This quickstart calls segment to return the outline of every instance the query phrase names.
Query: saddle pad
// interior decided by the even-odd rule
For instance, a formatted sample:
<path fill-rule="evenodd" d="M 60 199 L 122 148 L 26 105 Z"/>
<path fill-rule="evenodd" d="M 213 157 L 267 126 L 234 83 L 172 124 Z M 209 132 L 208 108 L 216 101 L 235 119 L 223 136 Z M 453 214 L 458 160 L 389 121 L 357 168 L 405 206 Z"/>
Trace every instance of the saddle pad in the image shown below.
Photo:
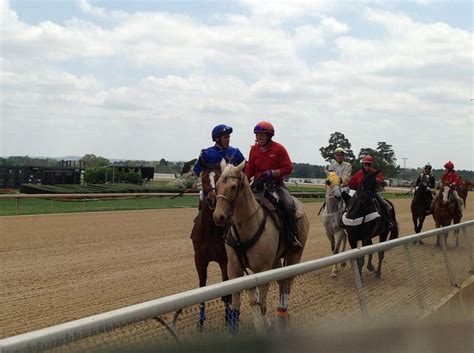
<path fill-rule="evenodd" d="M 377 212 L 375 212 L 365 215 L 365 220 L 364 217 L 359 217 L 355 219 L 353 219 L 347 218 L 347 212 L 345 212 L 342 217 L 342 222 L 347 226 L 354 226 L 361 225 L 364 219 L 364 223 L 367 223 L 380 217 L 380 214 Z"/>

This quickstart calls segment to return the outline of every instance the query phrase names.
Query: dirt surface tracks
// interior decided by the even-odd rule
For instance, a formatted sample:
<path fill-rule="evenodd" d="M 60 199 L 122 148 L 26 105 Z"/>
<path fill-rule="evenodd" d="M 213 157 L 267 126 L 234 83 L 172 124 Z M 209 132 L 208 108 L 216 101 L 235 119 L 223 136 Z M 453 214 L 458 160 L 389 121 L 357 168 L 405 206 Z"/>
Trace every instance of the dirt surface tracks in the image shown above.
<path fill-rule="evenodd" d="M 189 237 L 196 209 L 183 209 L 64 214 L 52 215 L 0 217 L 0 224 L 0 338 L 6 337 L 119 308 L 198 287 L 198 279 L 194 267 L 192 243 Z M 330 255 L 329 243 L 317 213 L 322 204 L 318 202 L 305 204 L 310 220 L 310 233 L 303 260 L 314 259 Z M 400 226 L 401 236 L 413 234 L 409 199 L 394 200 Z M 213 263 L 210 267 L 208 284 L 220 281 L 220 275 L 217 264 Z M 468 196 L 468 207 L 464 211 L 463 221 L 474 219 L 474 202 Z M 423 230 L 435 228 L 431 215 L 426 221 Z"/>

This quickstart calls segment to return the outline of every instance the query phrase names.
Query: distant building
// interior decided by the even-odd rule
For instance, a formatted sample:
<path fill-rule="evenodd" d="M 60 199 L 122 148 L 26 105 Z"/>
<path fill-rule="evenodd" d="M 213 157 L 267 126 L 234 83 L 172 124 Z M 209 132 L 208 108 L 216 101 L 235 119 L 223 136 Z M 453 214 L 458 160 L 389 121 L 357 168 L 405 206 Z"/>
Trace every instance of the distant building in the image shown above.
<path fill-rule="evenodd" d="M 52 167 L 20 166 L 0 166 L 0 188 L 18 188 L 22 184 L 40 184 L 44 185 L 67 184 L 80 184 L 81 175 L 82 169 L 78 168 Z"/>

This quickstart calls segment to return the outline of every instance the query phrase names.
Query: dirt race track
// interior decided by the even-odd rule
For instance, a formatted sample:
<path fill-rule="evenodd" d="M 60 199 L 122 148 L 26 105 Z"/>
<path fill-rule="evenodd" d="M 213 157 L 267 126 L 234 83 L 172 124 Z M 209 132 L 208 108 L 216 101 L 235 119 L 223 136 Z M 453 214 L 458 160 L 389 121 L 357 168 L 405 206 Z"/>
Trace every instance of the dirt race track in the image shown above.
<path fill-rule="evenodd" d="M 52 215 L 0 217 L 0 323 L 0 338 L 6 337 L 154 299 L 198 287 L 198 282 L 194 267 L 192 244 L 189 237 L 196 209 L 170 209 L 164 210 L 64 214 Z M 322 203 L 305 203 L 310 221 L 310 235 L 303 257 L 304 261 L 330 255 L 329 245 L 317 213 Z M 410 209 L 410 199 L 400 199 L 394 201 L 400 226 L 400 236 L 413 234 Z M 463 221 L 474 219 L 474 196 L 468 197 L 468 206 L 464 213 Z M 208 283 L 220 282 L 220 275 L 217 264 L 211 264 Z M 425 223 L 424 230 L 435 228 L 433 220 L 430 216 Z"/>

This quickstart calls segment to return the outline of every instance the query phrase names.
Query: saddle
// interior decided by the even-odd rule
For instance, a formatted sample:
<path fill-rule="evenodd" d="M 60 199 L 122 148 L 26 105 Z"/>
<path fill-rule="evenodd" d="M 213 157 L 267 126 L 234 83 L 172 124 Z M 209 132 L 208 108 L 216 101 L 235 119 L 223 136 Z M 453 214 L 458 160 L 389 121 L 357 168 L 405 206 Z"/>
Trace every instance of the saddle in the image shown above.
<path fill-rule="evenodd" d="M 281 208 L 281 204 L 277 194 L 273 190 L 271 185 L 268 187 L 260 187 L 262 186 L 251 188 L 257 201 L 270 215 L 278 229 L 282 232 L 286 226 L 286 218 Z M 295 205 L 295 216 L 297 221 L 303 216 L 304 212 L 304 208 L 302 203 L 297 199 L 293 197 Z"/>

